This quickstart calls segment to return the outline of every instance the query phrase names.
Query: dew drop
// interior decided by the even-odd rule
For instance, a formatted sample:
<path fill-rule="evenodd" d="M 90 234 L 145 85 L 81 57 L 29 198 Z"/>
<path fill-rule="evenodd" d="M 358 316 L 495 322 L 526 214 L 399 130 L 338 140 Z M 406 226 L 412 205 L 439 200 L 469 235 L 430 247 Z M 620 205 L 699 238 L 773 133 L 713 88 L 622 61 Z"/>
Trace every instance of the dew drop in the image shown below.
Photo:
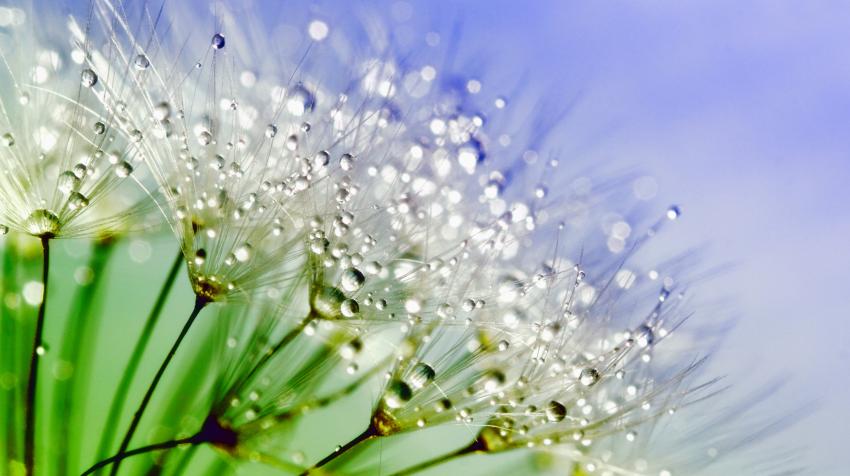
<path fill-rule="evenodd" d="M 340 283 L 343 290 L 349 292 L 355 292 L 361 288 L 365 281 L 365 276 L 356 268 L 351 267 L 344 270 L 342 274 Z"/>
<path fill-rule="evenodd" d="M 0 235 L 4 235 L 8 234 L 9 230 L 9 227 L 5 225 L 0 225 Z"/>
<path fill-rule="evenodd" d="M 203 131 L 199 133 L 197 138 L 198 142 L 201 146 L 205 146 L 209 145 L 212 141 L 212 136 L 210 132 L 208 131 Z"/>
<path fill-rule="evenodd" d="M 164 121 L 170 118 L 171 112 L 171 105 L 167 102 L 160 102 L 154 107 L 153 116 L 156 120 L 160 121 Z"/>
<path fill-rule="evenodd" d="M 212 37 L 211 42 L 211 44 L 212 48 L 216 49 L 220 49 L 224 48 L 225 44 L 225 37 L 219 33 L 217 33 Z"/>
<path fill-rule="evenodd" d="M 203 265 L 206 259 L 207 255 L 206 250 L 202 248 L 200 249 L 199 249 L 195 252 L 193 261 L 196 266 L 200 266 Z"/>
<path fill-rule="evenodd" d="M 72 210 L 79 210 L 84 208 L 89 205 L 89 200 L 82 194 L 78 192 L 70 192 L 68 200 L 68 207 Z"/>
<path fill-rule="evenodd" d="M 435 370 L 429 365 L 421 362 L 416 364 L 407 380 L 410 387 L 415 390 L 421 389 L 433 381 L 436 375 Z"/>
<path fill-rule="evenodd" d="M 585 386 L 589 387 L 597 383 L 600 379 L 600 375 L 598 371 L 594 368 L 589 367 L 584 369 L 580 372 L 579 379 L 580 383 Z"/>
<path fill-rule="evenodd" d="M 384 398 L 385 405 L 392 409 L 400 408 L 412 398 L 412 390 L 407 384 L 399 380 L 393 380 L 388 386 Z"/>
<path fill-rule="evenodd" d="M 73 171 L 66 171 L 59 175 L 57 182 L 57 186 L 58 190 L 64 194 L 69 194 L 78 188 L 80 181 L 78 177 Z"/>
<path fill-rule="evenodd" d="M 123 178 L 128 177 L 133 171 L 132 165 L 125 161 L 123 161 L 118 164 L 116 164 L 115 168 L 115 172 L 116 176 Z"/>
<path fill-rule="evenodd" d="M 266 128 L 265 132 L 265 136 L 268 138 L 272 138 L 276 136 L 278 130 L 277 126 L 273 125 L 274 124 L 269 124 Z"/>
<path fill-rule="evenodd" d="M 236 260 L 240 262 L 245 262 L 249 260 L 252 252 L 252 248 L 250 244 L 246 243 L 241 245 L 235 249 L 233 254 Z"/>
<path fill-rule="evenodd" d="M 2 142 L 4 146 L 9 147 L 14 146 L 15 142 L 13 135 L 10 133 L 4 133 L 2 137 Z"/>
<path fill-rule="evenodd" d="M 359 312 L 359 305 L 357 301 L 352 299 L 345 299 L 340 306 L 340 311 L 343 316 L 349 318 L 356 316 Z"/>
<path fill-rule="evenodd" d="M 87 68 L 82 71 L 81 76 L 81 84 L 85 87 L 90 88 L 94 86 L 97 82 L 98 78 L 96 74 L 93 70 Z"/>
<path fill-rule="evenodd" d="M 559 422 L 563 420 L 566 416 L 567 411 L 565 406 L 559 402 L 553 400 L 549 402 L 545 411 L 546 417 L 548 421 L 553 422 Z"/>
<path fill-rule="evenodd" d="M 94 131 L 97 135 L 101 135 L 105 133 L 106 129 L 106 125 L 99 121 L 94 123 Z"/>
<path fill-rule="evenodd" d="M 134 60 L 134 65 L 136 69 L 141 71 L 146 69 L 150 66 L 150 62 L 147 56 L 143 54 L 138 54 Z"/>
<path fill-rule="evenodd" d="M 57 216 L 51 212 L 45 209 L 37 209 L 30 214 L 24 222 L 24 227 L 28 233 L 34 236 L 55 236 L 58 232 L 60 228 L 60 222 Z"/>
<path fill-rule="evenodd" d="M 680 217 L 681 213 L 681 208 L 675 205 L 669 208 L 666 213 L 666 217 L 671 221 L 675 220 Z"/>

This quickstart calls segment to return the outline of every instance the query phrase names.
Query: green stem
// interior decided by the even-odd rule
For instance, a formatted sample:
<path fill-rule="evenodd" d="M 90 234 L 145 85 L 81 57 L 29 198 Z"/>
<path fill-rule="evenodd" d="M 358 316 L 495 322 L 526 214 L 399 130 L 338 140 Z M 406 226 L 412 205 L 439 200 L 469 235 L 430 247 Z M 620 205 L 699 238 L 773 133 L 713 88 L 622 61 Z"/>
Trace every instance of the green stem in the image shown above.
<path fill-rule="evenodd" d="M 118 458 L 112 468 L 110 475 L 115 476 L 120 466 L 120 458 L 127 449 L 132 438 L 151 399 L 156 388 L 180 345 L 187 334 L 199 313 L 209 302 L 208 298 L 198 295 L 196 297 L 193 309 L 176 340 L 172 346 L 153 379 L 146 392 L 134 416 L 121 444 L 117 453 L 113 458 Z"/>
<path fill-rule="evenodd" d="M 48 295 L 49 251 L 49 236 L 41 236 L 43 252 L 42 280 L 43 290 L 42 298 L 39 308 L 30 360 L 25 406 L 25 451 L 24 462 L 26 474 L 30 476 L 35 475 L 35 448 L 36 400 L 37 383 L 40 352 L 43 352 L 43 335 L 46 307 Z"/>
<path fill-rule="evenodd" d="M 76 416 L 75 407 L 85 400 L 84 396 L 77 396 L 81 388 L 85 389 L 83 371 L 88 368 L 85 350 L 94 346 L 85 344 L 85 338 L 98 328 L 99 315 L 92 313 L 93 303 L 104 274 L 104 269 L 113 248 L 113 241 L 100 241 L 95 244 L 89 262 L 89 267 L 93 273 L 91 282 L 77 288 L 72 305 L 72 311 L 68 316 L 65 326 L 60 352 L 60 362 L 70 366 L 71 374 L 69 379 L 56 381 L 53 394 L 53 413 L 52 420 L 57 427 L 53 429 L 52 433 L 57 450 L 56 459 L 56 475 L 67 475 L 71 454 L 68 447 L 76 442 L 66 436 L 72 433 L 72 422 Z"/>
<path fill-rule="evenodd" d="M 134 347 L 112 400 L 106 420 L 106 425 L 101 436 L 96 455 L 97 460 L 105 458 L 113 441 L 120 417 L 126 402 L 126 398 L 148 344 L 153 331 L 159 319 L 160 315 L 183 261 L 182 252 L 178 252 L 145 323 L 144 327 Z"/>
<path fill-rule="evenodd" d="M 325 457 L 314 465 L 313 467 L 302 473 L 302 476 L 310 474 L 311 470 L 321 468 L 361 443 L 378 436 L 378 434 L 374 427 L 370 423 L 370 426 L 360 434 Z"/>
<path fill-rule="evenodd" d="M 145 453 L 169 449 L 186 444 L 196 445 L 202 442 L 198 440 L 198 434 L 187 438 L 170 440 L 138 448 L 117 454 L 109 458 L 103 460 L 95 464 L 82 473 L 81 476 L 87 476 L 106 466 L 114 463 L 113 471 L 121 461 L 129 457 Z"/>

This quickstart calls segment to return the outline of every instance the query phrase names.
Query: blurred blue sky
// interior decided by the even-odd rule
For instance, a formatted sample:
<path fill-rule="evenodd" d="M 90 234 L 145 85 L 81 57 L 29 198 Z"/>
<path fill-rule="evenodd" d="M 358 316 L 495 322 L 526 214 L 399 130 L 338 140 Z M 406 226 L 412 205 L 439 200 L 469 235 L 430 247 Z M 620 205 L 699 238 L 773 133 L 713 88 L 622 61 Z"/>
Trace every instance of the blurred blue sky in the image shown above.
<path fill-rule="evenodd" d="M 846 430 L 850 423 L 850 324 L 848 280 L 850 265 L 850 189 L 850 3 L 833 1 L 710 1 L 561 2 L 464 2 L 462 7 L 468 41 L 501 56 L 498 68 L 530 69 L 537 81 L 568 97 L 581 90 L 580 104 L 562 129 L 565 139 L 586 138 L 580 155 L 648 170 L 658 179 L 662 199 L 682 204 L 685 214 L 681 223 L 667 232 L 679 243 L 707 244 L 705 263 L 734 263 L 733 269 L 697 289 L 702 294 L 731 298 L 739 323 L 717 360 L 718 367 L 744 386 L 778 376 L 790 378 L 785 391 L 763 405 L 778 413 L 801 402 L 820 401 L 820 409 L 783 437 L 786 442 L 810 447 L 813 474 L 847 474 Z M 697 314 L 699 320 L 715 317 Z"/>

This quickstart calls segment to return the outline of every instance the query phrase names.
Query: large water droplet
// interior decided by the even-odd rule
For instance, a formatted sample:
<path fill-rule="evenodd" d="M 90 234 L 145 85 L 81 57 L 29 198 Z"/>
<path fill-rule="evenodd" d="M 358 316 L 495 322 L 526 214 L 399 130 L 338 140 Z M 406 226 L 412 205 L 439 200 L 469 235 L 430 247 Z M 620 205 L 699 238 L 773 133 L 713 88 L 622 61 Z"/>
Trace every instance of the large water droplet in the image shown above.
<path fill-rule="evenodd" d="M 546 417 L 548 421 L 553 422 L 559 422 L 563 420 L 566 416 L 567 411 L 565 406 L 559 402 L 553 400 L 549 402 L 545 411 Z"/>
<path fill-rule="evenodd" d="M 399 380 L 393 380 L 388 386 L 384 397 L 384 401 L 387 407 L 394 409 L 399 408 L 409 401 L 412 396 L 412 390 L 407 384 Z"/>
<path fill-rule="evenodd" d="M 359 305 L 357 301 L 352 299 L 345 299 L 340 306 L 340 310 L 343 316 L 349 318 L 356 316 L 359 312 Z"/>
<path fill-rule="evenodd" d="M 89 205 L 89 199 L 82 194 L 78 192 L 70 192 L 68 200 L 68 207 L 72 210 L 79 210 Z"/>
<path fill-rule="evenodd" d="M 340 283 L 343 290 L 349 292 L 355 292 L 361 288 L 365 281 L 365 276 L 356 268 L 351 267 L 344 270 L 342 274 Z"/>
<path fill-rule="evenodd" d="M 421 389 L 433 381 L 436 375 L 435 370 L 428 364 L 420 362 L 416 364 L 407 380 L 408 384 L 415 390 Z"/>
<path fill-rule="evenodd" d="M 78 188 L 80 181 L 78 177 L 74 172 L 70 171 L 64 171 L 58 178 L 57 182 L 57 186 L 58 190 L 64 194 L 69 194 Z"/>
<path fill-rule="evenodd" d="M 34 236 L 42 236 L 51 237 L 56 235 L 60 228 L 60 222 L 57 216 L 51 212 L 45 209 L 37 209 L 28 216 L 24 223 L 24 227 L 28 233 Z"/>

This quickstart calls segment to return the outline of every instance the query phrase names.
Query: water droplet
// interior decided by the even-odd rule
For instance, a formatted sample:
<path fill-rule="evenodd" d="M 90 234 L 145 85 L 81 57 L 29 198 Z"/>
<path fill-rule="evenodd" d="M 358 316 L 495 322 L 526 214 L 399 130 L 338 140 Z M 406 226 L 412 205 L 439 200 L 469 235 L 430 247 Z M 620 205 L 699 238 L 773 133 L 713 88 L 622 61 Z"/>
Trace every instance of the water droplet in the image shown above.
<path fill-rule="evenodd" d="M 201 248 L 196 251 L 194 257 L 193 261 L 195 265 L 199 266 L 203 265 L 206 259 L 207 255 L 205 249 Z"/>
<path fill-rule="evenodd" d="M 9 227 L 5 225 L 0 225 L 0 235 L 6 235 L 9 231 Z"/>
<path fill-rule="evenodd" d="M 203 131 L 199 133 L 197 138 L 198 142 L 201 146 L 205 146 L 209 145 L 212 141 L 212 134 L 208 131 Z"/>
<path fill-rule="evenodd" d="M 675 220 L 680 217 L 681 213 L 681 208 L 675 205 L 669 208 L 666 213 L 666 217 L 671 221 Z"/>
<path fill-rule="evenodd" d="M 548 421 L 553 422 L 560 422 L 566 417 L 567 411 L 565 406 L 559 402 L 553 400 L 549 402 L 545 411 L 546 417 Z"/>
<path fill-rule="evenodd" d="M 354 339 L 344 344 L 340 347 L 339 352 L 341 357 L 346 360 L 350 360 L 354 358 L 362 349 L 363 345 L 362 341 L 358 338 L 354 338 Z"/>
<path fill-rule="evenodd" d="M 655 338 L 652 328 L 644 324 L 638 327 L 635 332 L 635 341 L 637 342 L 638 346 L 644 348 L 653 345 Z"/>
<path fill-rule="evenodd" d="M 340 283 L 343 290 L 349 292 L 355 292 L 361 288 L 365 281 L 365 276 L 357 269 L 352 267 L 344 270 L 342 274 Z"/>
<path fill-rule="evenodd" d="M 427 364 L 421 362 L 416 364 L 407 380 L 408 384 L 415 390 L 421 389 L 433 381 L 436 375 L 435 370 Z"/>
<path fill-rule="evenodd" d="M 87 68 L 82 71 L 81 76 L 81 84 L 85 87 L 90 88 L 94 86 L 97 82 L 98 78 L 96 74 L 93 70 Z"/>
<path fill-rule="evenodd" d="M 235 249 L 233 254 L 236 260 L 240 262 L 245 262 L 249 260 L 252 252 L 252 248 L 250 244 L 246 243 L 241 245 Z"/>
<path fill-rule="evenodd" d="M 69 194 L 78 188 L 80 181 L 78 177 L 73 171 L 66 171 L 59 175 L 57 182 L 57 186 L 58 190 L 64 194 Z"/>
<path fill-rule="evenodd" d="M 266 127 L 265 134 L 267 138 L 271 138 L 275 137 L 278 131 L 278 127 L 272 124 L 270 124 Z"/>
<path fill-rule="evenodd" d="M 89 200 L 82 194 L 78 192 L 70 192 L 68 200 L 68 207 L 72 210 L 79 210 L 88 206 Z"/>
<path fill-rule="evenodd" d="M 94 123 L 94 132 L 99 135 L 104 134 L 106 130 L 106 125 L 99 121 Z"/>
<path fill-rule="evenodd" d="M 384 401 L 387 407 L 394 409 L 399 408 L 409 401 L 412 396 L 412 390 L 407 384 L 399 380 L 393 380 L 388 386 L 384 397 Z"/>
<path fill-rule="evenodd" d="M 359 312 L 359 305 L 357 301 L 352 299 L 345 299 L 340 306 L 340 311 L 343 316 L 349 318 L 356 316 Z"/>
<path fill-rule="evenodd" d="M 171 105 L 167 102 L 160 102 L 154 107 L 153 116 L 156 120 L 160 121 L 164 121 L 170 118 L 171 112 Z"/>
<path fill-rule="evenodd" d="M 328 152 L 323 150 L 317 153 L 314 157 L 312 163 L 314 168 L 321 168 L 327 166 L 330 160 L 330 156 Z"/>
<path fill-rule="evenodd" d="M 4 133 L 2 137 L 2 142 L 4 146 L 9 147 L 14 146 L 15 142 L 13 135 L 10 133 Z"/>
<path fill-rule="evenodd" d="M 28 216 L 24 223 L 24 227 L 28 233 L 34 236 L 44 236 L 51 237 L 56 235 L 60 228 L 60 222 L 57 216 L 51 212 L 45 209 L 37 209 Z"/>
<path fill-rule="evenodd" d="M 146 69 L 150 66 L 150 62 L 147 56 L 143 54 L 138 54 L 134 60 L 134 65 L 136 69 L 141 71 Z"/>
<path fill-rule="evenodd" d="M 579 379 L 580 383 L 585 386 L 589 387 L 597 383 L 600 379 L 600 375 L 598 371 L 594 368 L 589 367 L 584 369 L 580 372 Z"/>
<path fill-rule="evenodd" d="M 128 177 L 133 171 L 132 165 L 125 161 L 123 161 L 115 165 L 115 172 L 116 176 L 123 178 Z"/>
<path fill-rule="evenodd" d="M 212 37 L 211 42 L 211 44 L 212 48 L 216 49 L 220 49 L 224 48 L 225 44 L 225 37 L 219 33 L 217 33 Z"/>
<path fill-rule="evenodd" d="M 345 153 L 340 158 L 339 163 L 342 170 L 347 171 L 352 171 L 354 163 L 354 158 L 351 154 Z"/>
<path fill-rule="evenodd" d="M 505 380 L 505 375 L 501 371 L 495 370 L 489 370 L 482 378 L 482 385 L 485 391 L 490 392 L 494 392 L 504 384 Z"/>

